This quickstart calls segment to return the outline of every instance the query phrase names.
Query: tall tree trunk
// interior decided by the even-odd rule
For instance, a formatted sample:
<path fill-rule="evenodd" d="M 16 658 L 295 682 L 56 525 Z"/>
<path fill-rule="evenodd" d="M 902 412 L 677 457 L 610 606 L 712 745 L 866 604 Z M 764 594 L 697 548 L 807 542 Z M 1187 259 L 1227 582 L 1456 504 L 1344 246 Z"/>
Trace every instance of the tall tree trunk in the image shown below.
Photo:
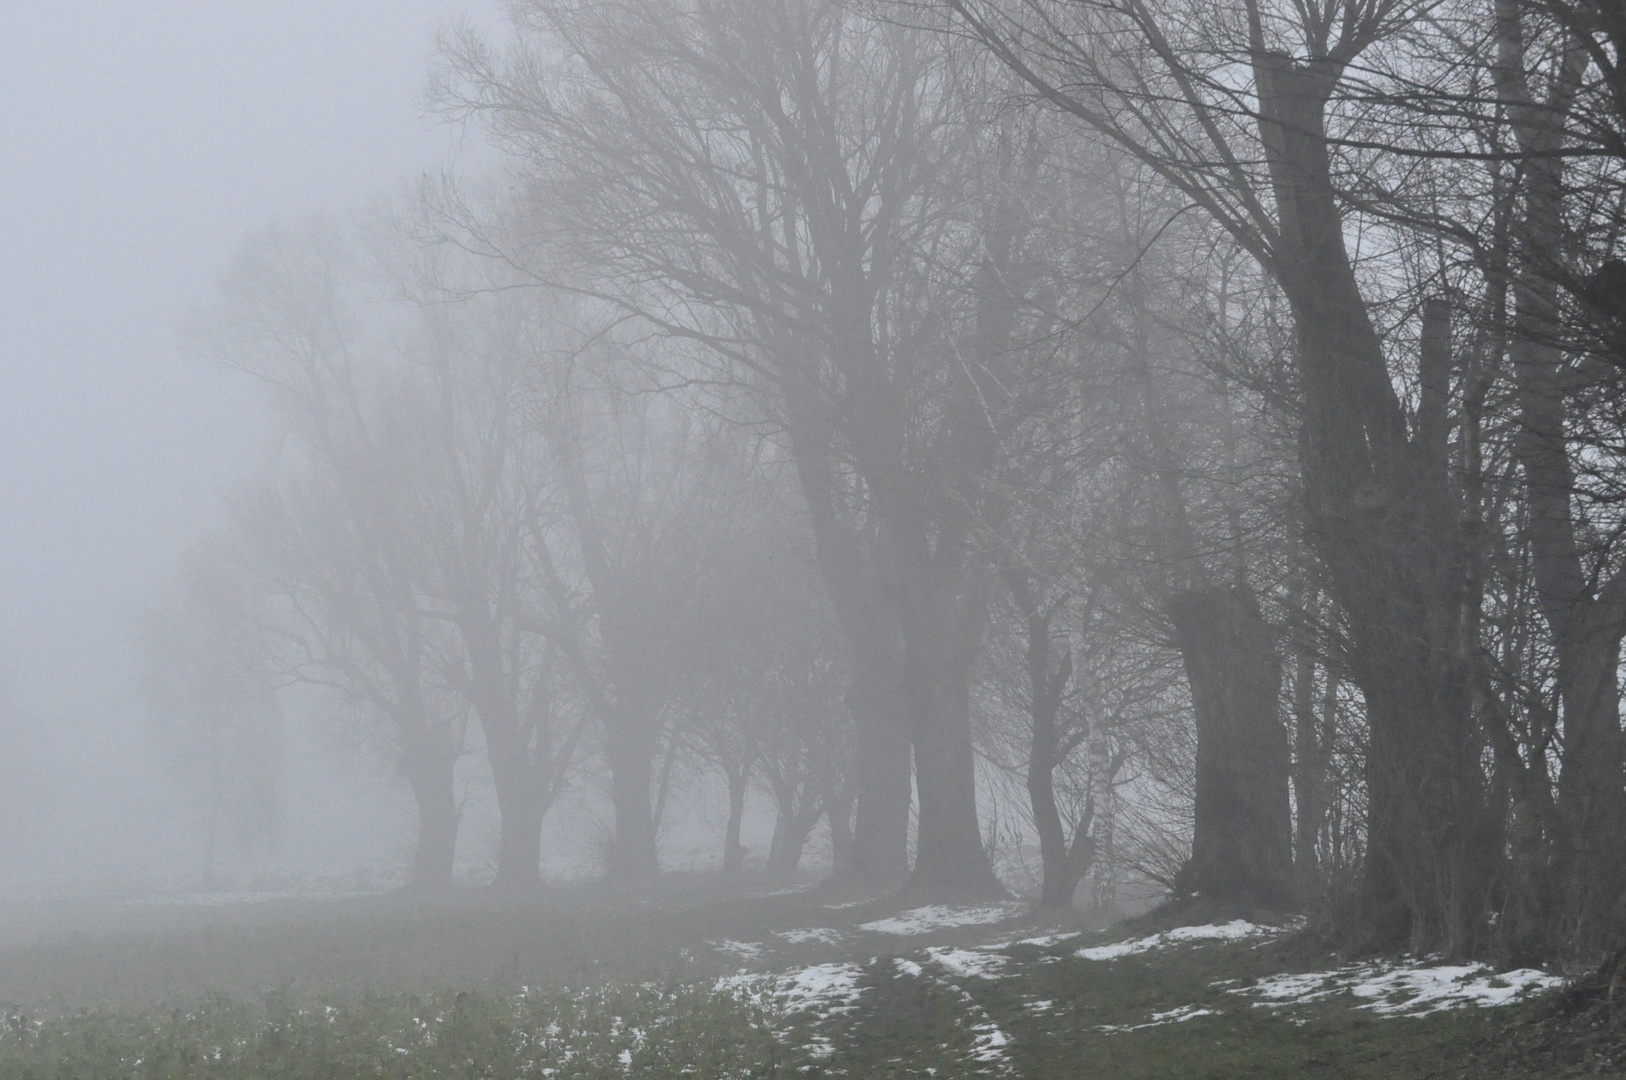
<path fill-rule="evenodd" d="M 1192 856 L 1183 874 L 1185 887 L 1207 899 L 1278 911 L 1289 909 L 1295 900 L 1288 793 L 1289 752 L 1279 710 L 1281 668 L 1272 632 L 1250 597 L 1238 589 L 1212 588 L 1182 591 L 1170 599 L 1168 607 L 1192 689 L 1200 749 L 1197 762 Z"/>
<path fill-rule="evenodd" d="M 548 805 L 543 781 L 526 755 L 502 753 L 494 756 L 491 762 L 492 776 L 500 814 L 497 884 L 498 888 L 520 890 L 535 888 L 540 885 L 540 849 L 542 825 Z"/>
<path fill-rule="evenodd" d="M 1291 765 L 1280 703 L 1281 667 L 1272 632 L 1244 580 L 1244 566 L 1235 568 L 1236 584 L 1229 588 L 1210 586 L 1186 503 L 1166 405 L 1150 370 L 1150 346 L 1144 331 L 1149 317 L 1139 308 L 1144 285 L 1134 282 L 1135 344 L 1131 360 L 1140 389 L 1146 431 L 1156 469 L 1155 479 L 1162 518 L 1159 587 L 1191 692 L 1196 730 L 1194 825 L 1191 857 L 1177 879 L 1177 891 L 1199 894 L 1212 904 L 1240 909 L 1288 910 L 1295 905 L 1288 778 Z M 1243 539 L 1233 531 L 1231 546 L 1240 551 Z"/>
<path fill-rule="evenodd" d="M 1596 589 L 1584 561 L 1572 504 L 1577 482 L 1566 432 L 1567 405 L 1561 383 L 1565 360 L 1561 348 L 1559 279 L 1565 271 L 1564 161 L 1558 154 L 1566 141 L 1565 122 L 1588 60 L 1578 44 L 1569 44 L 1548 87 L 1549 100 L 1536 103 L 1525 74 L 1522 10 L 1513 0 L 1497 0 L 1499 90 L 1510 104 L 1508 116 L 1522 152 L 1523 218 L 1517 224 L 1519 263 L 1513 270 L 1511 291 L 1515 308 L 1510 353 L 1517 386 L 1521 429 L 1514 445 L 1525 483 L 1534 580 L 1541 611 L 1552 633 L 1563 730 L 1557 816 L 1566 835 L 1555 838 L 1557 879 L 1549 885 L 1548 920 L 1556 916 L 1564 924 L 1545 927 L 1550 942 L 1593 957 L 1608 944 L 1626 876 L 1626 791 L 1618 684 L 1622 634 L 1626 629 L 1626 585 L 1621 574 Z"/>
<path fill-rule="evenodd" d="M 777 879 L 786 880 L 793 878 L 798 871 L 806 843 L 819 819 L 820 804 L 798 808 L 795 804 L 795 790 L 786 790 L 778 793 L 776 820 L 768 857 L 768 867 L 771 875 Z"/>
<path fill-rule="evenodd" d="M 1462 630 L 1464 548 L 1448 480 L 1408 438 L 1406 420 L 1344 243 L 1342 218 L 1334 194 L 1323 116 L 1339 70 L 1330 60 L 1299 64 L 1256 43 L 1255 73 L 1261 101 L 1261 127 L 1281 226 L 1274 269 L 1294 315 L 1305 410 L 1300 452 L 1312 537 L 1327 568 L 1332 593 L 1347 615 L 1354 647 L 1353 678 L 1365 694 L 1369 722 L 1367 856 L 1362 885 L 1363 936 L 1369 944 L 1461 955 L 1477 948 L 1484 933 L 1498 857 L 1498 827 L 1487 797 L 1480 736 L 1472 709 Z"/>
<path fill-rule="evenodd" d="M 933 581 L 908 598 L 904 606 L 905 680 L 918 793 L 920 801 L 915 863 L 907 888 L 912 895 L 931 898 L 978 899 L 1004 896 L 1006 892 L 994 874 L 983 845 L 977 814 L 975 762 L 970 723 L 970 681 L 982 635 L 981 586 L 961 580 L 962 595 L 950 596 Z"/>
<path fill-rule="evenodd" d="M 856 746 L 849 780 L 856 806 L 849 843 L 835 853 L 834 878 L 839 885 L 860 889 L 887 890 L 899 885 L 908 873 L 907 836 L 911 791 L 910 737 L 902 691 L 901 638 L 897 616 L 897 588 L 883 573 L 875 535 L 862 535 L 838 518 L 831 454 L 832 433 L 826 413 L 813 409 L 801 395 L 787 395 L 796 470 L 808 510 L 820 571 L 847 646 L 853 676 L 845 701 L 854 720 Z"/>
<path fill-rule="evenodd" d="M 659 873 L 655 819 L 651 802 L 654 748 L 637 721 L 623 720 L 606 731 L 607 749 L 611 774 L 611 793 L 615 830 L 608 861 L 608 872 L 611 880 L 624 883 L 646 880 Z"/>
<path fill-rule="evenodd" d="M 849 865 L 852 840 L 852 813 L 855 801 L 852 791 L 854 781 L 843 771 L 827 776 L 821 783 L 821 802 L 830 832 L 833 879 L 838 880 L 842 867 Z"/>
<path fill-rule="evenodd" d="M 1040 909 L 1057 910 L 1071 906 L 1077 887 L 1093 861 L 1095 844 L 1088 834 L 1093 819 L 1093 801 L 1074 828 L 1071 844 L 1056 801 L 1054 772 L 1063 762 L 1065 752 L 1057 723 L 1063 694 L 1072 674 L 1072 655 L 1064 651 L 1059 662 L 1053 658 L 1051 625 L 1055 610 L 1041 607 L 1027 570 L 1016 566 L 1001 567 L 1001 576 L 1023 616 L 1030 719 L 1029 752 L 1026 786 L 1039 842 L 1042 872 Z"/>
<path fill-rule="evenodd" d="M 467 693 L 484 734 L 487 757 L 501 818 L 496 885 L 504 889 L 522 890 L 540 886 L 540 849 L 542 822 L 550 799 L 545 760 L 538 761 L 525 737 L 510 677 L 506 673 L 498 629 L 491 620 L 483 598 L 468 590 L 458 590 L 460 625 L 471 673 Z"/>
<path fill-rule="evenodd" d="M 460 815 L 454 792 L 454 774 L 455 756 L 436 744 L 431 736 L 424 736 L 423 745 L 410 748 L 401 765 L 415 800 L 417 815 L 417 832 L 410 885 L 416 890 L 437 891 L 450 889 Z"/>
<path fill-rule="evenodd" d="M 846 700 L 855 722 L 856 749 L 852 765 L 856 806 L 846 851 L 836 853 L 835 876 L 839 883 L 888 890 L 902 883 L 908 871 L 907 848 L 909 811 L 912 802 L 910 741 L 899 683 L 902 678 L 897 666 L 865 648 L 869 643 L 856 639 L 852 662 L 855 675 Z"/>

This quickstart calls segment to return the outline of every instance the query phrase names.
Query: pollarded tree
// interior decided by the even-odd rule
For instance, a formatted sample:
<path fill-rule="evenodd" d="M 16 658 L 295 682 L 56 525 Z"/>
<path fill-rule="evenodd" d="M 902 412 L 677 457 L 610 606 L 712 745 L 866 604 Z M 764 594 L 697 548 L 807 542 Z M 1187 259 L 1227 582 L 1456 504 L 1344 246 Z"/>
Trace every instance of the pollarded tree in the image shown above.
<path fill-rule="evenodd" d="M 423 545 L 425 610 L 451 628 L 438 659 L 444 684 L 469 705 L 480 727 L 500 814 L 497 886 L 521 889 L 538 885 L 542 822 L 572 777 L 590 717 L 569 677 L 566 649 L 569 617 L 556 610 L 537 558 L 563 508 L 550 496 L 558 479 L 539 420 L 536 348 L 550 314 L 545 296 L 504 290 L 489 265 L 443 247 L 424 249 L 403 243 L 396 272 L 418 301 L 407 331 L 398 337 L 399 364 L 412 381 L 395 399 L 394 452 L 414 465 L 402 474 L 395 496 L 405 510 L 405 524 Z"/>
<path fill-rule="evenodd" d="M 967 683 L 980 643 L 990 571 L 980 532 L 1004 502 L 989 482 L 1020 374 L 1010 339 L 1023 302 L 1010 277 L 1019 222 L 1004 189 L 1010 157 L 982 113 L 977 67 L 946 38 L 865 19 L 827 0 L 671 3 L 629 0 L 587 7 L 536 1 L 516 8 L 516 46 L 505 60 L 476 41 L 453 42 L 447 108 L 483 116 L 532 182 L 574 287 L 596 293 L 668 334 L 704 341 L 729 367 L 721 378 L 746 388 L 786 432 L 813 528 L 822 573 L 853 658 L 850 705 L 858 722 L 857 822 L 844 873 L 874 881 L 896 880 L 902 863 L 911 744 L 922 803 L 915 884 L 940 892 L 996 892 L 978 831 Z"/>
<path fill-rule="evenodd" d="M 1296 337 L 1294 376 L 1303 426 L 1299 456 L 1312 542 L 1350 629 L 1353 679 L 1365 693 L 1370 730 L 1367 842 L 1360 934 L 1369 942 L 1464 953 L 1482 947 L 1499 855 L 1497 819 L 1489 801 L 1463 630 L 1465 545 L 1446 463 L 1430 451 L 1431 434 L 1410 421 L 1345 239 L 1346 212 L 1340 201 L 1340 100 L 1350 66 L 1405 25 L 1413 10 L 1392 0 L 1342 0 L 1314 7 L 1247 0 L 1237 7 L 1198 0 L 1062 5 L 1045 0 L 943 0 L 1039 96 L 1144 164 L 1201 209 L 1270 274 L 1291 309 Z"/>
<path fill-rule="evenodd" d="M 552 608 L 550 624 L 574 684 L 599 731 L 616 821 L 609 871 L 622 881 L 645 877 L 659 870 L 657 839 L 670 773 L 656 770 L 656 758 L 676 762 L 685 674 L 695 658 L 705 597 L 717 587 L 715 549 L 733 528 L 743 479 L 737 457 L 700 414 L 665 395 L 633 391 L 644 376 L 631 357 L 640 346 L 576 327 L 541 340 L 533 368 L 536 417 L 546 440 L 558 507 L 551 523 L 530 538 L 529 547 Z"/>
<path fill-rule="evenodd" d="M 449 634 L 444 621 L 430 615 L 426 586 L 430 565 L 417 523 L 402 497 L 403 480 L 417 464 L 397 449 L 411 447 L 400 426 L 412 427 L 410 410 L 383 406 L 412 397 L 408 381 L 367 351 L 380 345 L 388 328 L 365 323 L 363 311 L 392 310 L 371 293 L 356 248 L 342 229 L 314 220 L 301 230 L 271 228 L 245 249 L 224 279 L 219 303 L 200 326 L 197 338 L 206 356 L 264 381 L 293 437 L 291 476 L 263 482 L 234 504 L 235 538 L 254 589 L 276 599 L 272 615 L 272 663 L 284 677 L 334 689 L 347 708 L 367 721 L 413 792 L 418 822 L 411 882 L 432 890 L 450 885 L 460 811 L 454 788 L 454 766 L 465 750 L 467 708 L 440 676 Z"/>

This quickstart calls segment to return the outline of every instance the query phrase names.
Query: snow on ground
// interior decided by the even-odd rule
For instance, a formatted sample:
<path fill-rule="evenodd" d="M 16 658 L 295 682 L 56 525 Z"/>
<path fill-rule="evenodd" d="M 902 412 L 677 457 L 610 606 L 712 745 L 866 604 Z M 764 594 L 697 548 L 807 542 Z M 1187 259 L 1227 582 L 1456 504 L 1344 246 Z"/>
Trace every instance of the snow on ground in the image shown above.
<path fill-rule="evenodd" d="M 1006 1054 L 1009 1037 L 997 1024 L 989 1013 L 968 993 L 954 982 L 932 974 L 934 981 L 951 991 L 961 1000 L 964 1017 L 970 1022 L 967 1030 L 972 1036 L 971 1056 L 973 1061 L 994 1067 L 993 1072 L 1003 1075 L 1011 1073 L 1013 1067 Z M 1008 961 L 1005 957 L 949 947 L 942 947 L 925 950 L 931 961 L 953 976 L 995 978 L 991 971 L 996 971 Z M 902 974 L 913 977 L 928 976 L 922 964 L 900 957 L 893 960 L 894 965 Z"/>
<path fill-rule="evenodd" d="M 926 950 L 930 960 L 951 974 L 963 978 L 973 978 L 994 979 L 1002 977 L 1002 970 L 1008 962 L 1008 958 L 997 953 L 944 946 Z"/>
<path fill-rule="evenodd" d="M 880 897 L 871 897 L 843 902 L 823 905 L 826 910 L 843 910 L 863 906 L 874 902 Z"/>
<path fill-rule="evenodd" d="M 1200 941 L 1232 941 L 1279 934 L 1284 932 L 1282 928 L 1258 925 L 1242 920 L 1235 920 L 1228 923 L 1181 927 L 1139 939 L 1079 950 L 1075 955 L 1081 958 L 1094 961 L 1106 961 L 1178 944 Z"/>
<path fill-rule="evenodd" d="M 1215 1014 L 1212 1010 L 1191 1005 L 1159 1013 L 1153 1013 L 1147 1022 L 1133 1025 L 1104 1025 L 1097 1027 L 1098 1031 L 1110 1033 L 1133 1031 L 1156 1026 L 1187 1021 L 1202 1016 Z"/>
<path fill-rule="evenodd" d="M 988 949 L 1004 949 L 1019 946 L 1049 947 L 1077 937 L 1081 935 L 1082 931 L 1072 931 L 1019 939 L 997 945 L 983 946 Z"/>
<path fill-rule="evenodd" d="M 1447 1009 L 1475 1006 L 1484 1007 L 1508 1004 L 1525 995 L 1543 992 L 1561 985 L 1562 978 L 1534 969 L 1496 973 L 1484 964 L 1444 965 L 1417 960 L 1402 963 L 1382 962 L 1347 966 L 1333 971 L 1282 974 L 1261 979 L 1251 986 L 1231 989 L 1229 993 L 1265 998 L 1253 1003 L 1257 1007 L 1282 1007 L 1307 1003 L 1346 993 L 1367 1001 L 1357 1007 L 1383 1015 L 1424 1016 Z"/>
<path fill-rule="evenodd" d="M 744 959 L 753 960 L 760 958 L 763 952 L 762 944 L 741 942 L 732 940 L 725 940 L 720 943 L 711 943 L 714 948 L 737 955 Z"/>
<path fill-rule="evenodd" d="M 827 963 L 787 972 L 777 977 L 775 992 L 787 1012 L 815 1012 L 822 1018 L 849 1012 L 855 1007 L 864 989 L 860 984 L 863 974 L 862 969 L 852 963 Z"/>
<path fill-rule="evenodd" d="M 833 1017 L 852 1013 L 865 989 L 860 983 L 864 973 L 858 965 L 851 963 L 827 963 L 788 971 L 779 974 L 744 972 L 720 979 L 716 985 L 718 991 L 739 993 L 758 999 L 768 999 L 777 1004 L 785 1014 L 809 1014 L 814 1028 L 803 1032 L 809 1040 L 800 1047 L 816 1059 L 833 1055 L 835 1048 L 829 1037 L 819 1032 L 816 1026 Z M 787 1042 L 797 1029 L 793 1027 L 773 1033 L 782 1042 Z"/>
<path fill-rule="evenodd" d="M 813 943 L 833 946 L 841 943 L 843 937 L 839 931 L 831 928 L 806 928 L 775 932 L 775 936 L 793 945 Z"/>
<path fill-rule="evenodd" d="M 996 923 L 1011 917 L 1021 908 L 1011 905 L 1000 905 L 977 907 L 958 907 L 932 905 L 906 911 L 891 917 L 860 924 L 858 929 L 872 932 L 899 935 L 916 935 L 949 928 Z"/>
<path fill-rule="evenodd" d="M 852 1011 L 864 989 L 860 984 L 864 972 L 858 965 L 851 963 L 826 963 L 777 973 L 742 972 L 720 979 L 716 985 L 718 990 L 772 997 L 787 1013 L 814 1013 L 818 1020 Z"/>

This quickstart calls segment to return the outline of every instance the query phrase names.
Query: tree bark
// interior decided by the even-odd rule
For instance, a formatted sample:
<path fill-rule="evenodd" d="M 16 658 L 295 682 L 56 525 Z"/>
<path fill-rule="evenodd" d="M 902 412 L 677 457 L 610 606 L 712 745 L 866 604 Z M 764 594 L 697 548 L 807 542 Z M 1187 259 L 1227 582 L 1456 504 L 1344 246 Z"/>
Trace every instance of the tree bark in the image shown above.
<path fill-rule="evenodd" d="M 905 604 L 905 681 L 918 794 L 920 800 L 915 863 L 907 888 L 912 895 L 941 899 L 985 899 L 1007 895 L 992 870 L 983 844 L 977 814 L 975 763 L 970 724 L 970 681 L 982 635 L 981 613 L 966 608 L 981 608 L 978 583 L 961 581 L 961 587 L 973 595 L 948 597 L 938 590 Z"/>
<path fill-rule="evenodd" d="M 1595 587 L 1584 563 L 1573 503 L 1578 483 L 1566 431 L 1567 404 L 1563 390 L 1559 280 L 1565 269 L 1564 160 L 1557 154 L 1566 141 L 1565 122 L 1586 65 L 1586 55 L 1573 43 L 1561 56 L 1545 102 L 1536 103 L 1525 74 L 1522 11 L 1512 0 L 1497 0 L 1498 83 L 1518 145 L 1528 157 L 1522 164 L 1524 214 L 1517 224 L 1519 263 L 1512 269 L 1513 335 L 1510 346 L 1521 425 L 1514 447 L 1524 478 L 1533 574 L 1540 610 L 1552 633 L 1562 724 L 1562 767 L 1557 786 L 1557 816 L 1565 835 L 1550 839 L 1556 850 L 1544 929 L 1551 946 L 1566 946 L 1593 957 L 1609 945 L 1626 872 L 1626 755 L 1621 732 L 1619 673 L 1622 636 L 1626 629 L 1626 574 Z"/>
<path fill-rule="evenodd" d="M 421 892 L 450 889 L 460 814 L 455 798 L 453 776 L 455 756 L 432 744 L 408 749 L 409 756 L 403 760 L 402 767 L 414 796 L 417 814 L 417 833 L 410 885 Z"/>
<path fill-rule="evenodd" d="M 1247 593 L 1235 589 L 1211 588 L 1184 591 L 1170 598 L 1168 606 L 1191 687 L 1198 731 L 1198 742 L 1192 856 L 1182 875 L 1185 888 L 1207 900 L 1275 911 L 1288 910 L 1295 902 L 1288 789 L 1289 751 L 1279 703 L 1282 673 L 1272 631 Z"/>
<path fill-rule="evenodd" d="M 1294 62 L 1259 45 L 1255 68 L 1262 113 L 1260 125 L 1281 225 L 1274 271 L 1294 314 L 1305 409 L 1300 451 L 1312 536 L 1328 570 L 1331 590 L 1349 618 L 1356 669 L 1350 674 L 1365 693 L 1369 721 L 1367 855 L 1362 887 L 1363 936 L 1369 944 L 1461 955 L 1476 950 L 1484 933 L 1498 857 L 1498 825 L 1488 801 L 1461 634 L 1465 552 L 1447 479 L 1409 439 L 1404 415 L 1346 249 L 1329 163 L 1323 113 L 1340 71 L 1332 61 Z"/>
<path fill-rule="evenodd" d="M 794 792 L 779 795 L 776 819 L 768 857 L 768 866 L 771 876 L 781 880 L 793 878 L 798 871 L 806 843 L 819 819 L 821 809 L 817 804 L 799 809 L 794 804 Z"/>
<path fill-rule="evenodd" d="M 1300 643 L 1292 691 L 1294 734 L 1293 743 L 1292 784 L 1295 808 L 1293 865 L 1300 898 L 1319 895 L 1324 887 L 1319 842 L 1327 811 L 1328 766 L 1330 746 L 1323 737 L 1322 722 L 1316 711 L 1315 684 L 1316 665 L 1314 655 L 1308 645 Z M 1326 671 L 1328 699 L 1335 704 L 1332 672 Z M 1309 623 L 1315 622 L 1313 599 L 1310 604 Z"/>
<path fill-rule="evenodd" d="M 855 722 L 856 750 L 852 764 L 856 804 L 850 836 L 844 836 L 844 850 L 832 852 L 836 856 L 835 875 L 839 883 L 890 890 L 900 884 L 908 873 L 907 850 L 909 812 L 913 797 L 911 786 L 911 749 L 898 682 L 902 679 L 896 667 L 877 656 L 862 637 L 855 639 L 852 661 L 855 675 L 846 700 Z"/>
<path fill-rule="evenodd" d="M 651 800 L 654 747 L 639 724 L 623 722 L 610 726 L 606 734 L 611 777 L 611 796 L 614 815 L 615 832 L 608 858 L 608 875 L 612 881 L 624 883 L 646 880 L 659 873 L 659 865 L 655 822 Z"/>

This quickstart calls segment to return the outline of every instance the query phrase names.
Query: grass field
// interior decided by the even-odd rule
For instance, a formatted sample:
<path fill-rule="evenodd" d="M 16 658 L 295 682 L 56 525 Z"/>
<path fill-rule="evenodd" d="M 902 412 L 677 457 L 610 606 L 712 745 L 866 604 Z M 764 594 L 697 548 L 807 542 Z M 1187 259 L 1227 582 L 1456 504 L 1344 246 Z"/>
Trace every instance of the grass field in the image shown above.
<path fill-rule="evenodd" d="M 930 1077 L 1504 1077 L 1615 1074 L 1621 1034 L 1539 977 L 1416 963 L 1357 961 L 1318 949 L 1308 934 L 1242 925 L 1158 934 L 1146 923 L 1087 933 L 1065 923 L 1036 924 L 1019 904 L 900 910 L 884 901 L 857 903 L 813 890 L 751 897 L 691 878 L 640 894 L 577 887 L 516 902 L 477 892 L 435 902 L 400 897 L 201 906 L 84 902 L 10 912 L 0 953 L 0 1001 L 11 1003 L 0 1036 L 0 1077 L 11 1080 L 189 1077 L 231 1078 L 773 1076 Z"/>

